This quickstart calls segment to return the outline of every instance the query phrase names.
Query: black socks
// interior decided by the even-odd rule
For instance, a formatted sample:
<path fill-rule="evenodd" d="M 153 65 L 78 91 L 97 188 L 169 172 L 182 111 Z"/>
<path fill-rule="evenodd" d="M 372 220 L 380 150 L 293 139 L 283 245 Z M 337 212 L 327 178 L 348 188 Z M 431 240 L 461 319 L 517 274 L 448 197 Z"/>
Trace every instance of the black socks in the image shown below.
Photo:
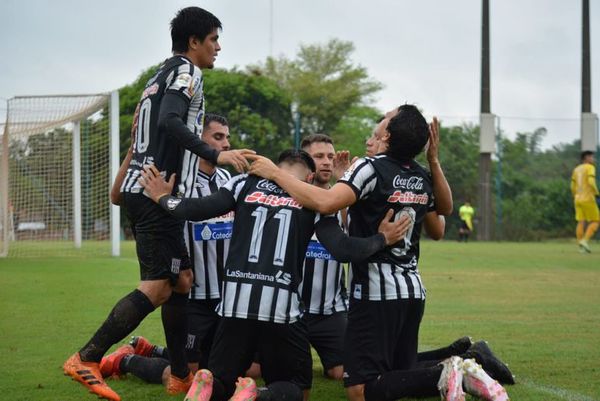
<path fill-rule="evenodd" d="M 161 314 L 167 346 L 170 358 L 171 372 L 173 375 L 181 379 L 186 378 L 189 373 L 185 348 L 188 333 L 187 324 L 187 313 L 186 309 L 188 298 L 188 294 L 184 294 L 173 292 L 171 296 L 161 308 Z"/>

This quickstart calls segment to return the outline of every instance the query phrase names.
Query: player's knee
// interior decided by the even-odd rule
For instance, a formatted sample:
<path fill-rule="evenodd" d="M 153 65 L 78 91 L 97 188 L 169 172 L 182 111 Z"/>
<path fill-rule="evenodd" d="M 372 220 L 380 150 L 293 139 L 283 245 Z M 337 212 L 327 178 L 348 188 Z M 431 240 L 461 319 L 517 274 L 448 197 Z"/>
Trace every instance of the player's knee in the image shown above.
<path fill-rule="evenodd" d="M 360 384 L 358 385 L 351 386 L 346 388 L 346 394 L 349 401 L 364 401 L 364 384 Z"/>
<path fill-rule="evenodd" d="M 172 288 L 168 280 L 164 279 L 165 280 L 155 280 L 141 281 L 138 287 L 138 289 L 146 295 L 150 300 L 155 307 L 157 307 L 165 303 L 170 297 L 172 292 Z"/>
<path fill-rule="evenodd" d="M 342 380 L 343 378 L 343 365 L 339 365 L 334 367 L 327 370 L 327 377 L 334 380 Z"/>
<path fill-rule="evenodd" d="M 193 272 L 190 268 L 185 270 L 181 271 L 179 275 L 178 280 L 173 290 L 180 293 L 188 293 L 192 287 L 193 281 Z"/>

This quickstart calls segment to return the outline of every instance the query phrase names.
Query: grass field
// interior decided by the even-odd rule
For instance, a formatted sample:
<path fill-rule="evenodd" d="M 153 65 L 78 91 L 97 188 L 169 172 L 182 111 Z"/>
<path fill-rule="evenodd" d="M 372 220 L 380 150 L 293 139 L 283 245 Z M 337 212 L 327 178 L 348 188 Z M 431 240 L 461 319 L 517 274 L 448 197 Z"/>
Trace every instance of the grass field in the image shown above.
<path fill-rule="evenodd" d="M 467 333 L 477 339 L 486 339 L 497 354 L 509 364 L 519 383 L 507 389 L 513 401 L 566 400 L 587 401 L 600 400 L 600 243 L 593 243 L 594 254 L 579 254 L 573 242 L 523 243 L 459 243 L 447 242 L 423 242 L 421 271 L 428 290 L 428 299 L 420 337 L 421 350 L 442 346 Z M 38 259 L 0 259 L 0 400 L 14 401 L 27 400 L 67 401 L 94 400 L 82 386 L 63 377 L 61 369 L 62 362 L 88 339 L 117 300 L 132 289 L 139 276 L 132 243 L 124 243 L 122 258 L 98 257 L 61 257 Z M 167 396 L 161 386 L 145 384 L 135 377 L 109 383 L 127 401 L 183 399 Z M 315 376 L 311 400 L 323 401 L 345 400 L 341 384 L 323 379 L 320 365 L 315 362 Z M 155 312 L 135 331 L 158 343 L 164 343 L 159 313 Z"/>

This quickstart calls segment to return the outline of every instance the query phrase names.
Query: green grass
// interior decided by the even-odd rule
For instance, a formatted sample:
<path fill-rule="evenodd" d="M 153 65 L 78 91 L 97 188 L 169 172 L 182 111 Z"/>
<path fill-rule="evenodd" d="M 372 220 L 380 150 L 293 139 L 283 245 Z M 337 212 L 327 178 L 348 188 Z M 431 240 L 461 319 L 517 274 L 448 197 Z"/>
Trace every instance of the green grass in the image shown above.
<path fill-rule="evenodd" d="M 446 345 L 457 337 L 468 334 L 477 339 L 486 339 L 498 355 L 509 363 L 519 383 L 508 388 L 512 400 L 572 400 L 583 401 L 600 400 L 600 243 L 592 243 L 594 254 L 579 254 L 573 242 L 525 243 L 458 243 L 448 242 L 423 242 L 421 271 L 428 290 L 428 299 L 420 336 L 420 348 L 424 350 Z M 138 270 L 132 243 L 124 243 L 122 258 L 91 257 L 0 259 L 0 400 L 23 400 L 74 401 L 95 399 L 79 385 L 62 376 L 61 365 L 65 359 L 87 341 L 117 300 L 137 284 Z M 180 399 L 167 396 L 161 386 L 145 384 L 135 377 L 109 383 L 126 401 Z M 311 400 L 328 401 L 345 400 L 340 384 L 322 378 L 322 370 L 317 360 Z M 136 331 L 156 342 L 164 343 L 159 313 L 154 312 Z"/>

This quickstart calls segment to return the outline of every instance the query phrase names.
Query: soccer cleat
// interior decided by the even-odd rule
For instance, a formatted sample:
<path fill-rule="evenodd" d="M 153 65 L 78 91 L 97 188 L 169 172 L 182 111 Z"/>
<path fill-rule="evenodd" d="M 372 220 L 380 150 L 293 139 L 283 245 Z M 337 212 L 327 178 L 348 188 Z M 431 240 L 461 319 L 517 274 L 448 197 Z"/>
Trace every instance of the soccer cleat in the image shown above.
<path fill-rule="evenodd" d="M 458 355 L 462 354 L 468 350 L 473 344 L 473 339 L 469 336 L 464 336 L 454 341 L 449 347 L 454 353 L 454 355 Z"/>
<path fill-rule="evenodd" d="M 107 356 L 103 357 L 99 365 L 100 371 L 103 377 L 109 377 L 113 376 L 118 377 L 124 374 L 120 370 L 120 363 L 125 356 L 129 355 L 134 354 L 134 349 L 131 345 L 127 344 L 120 347 L 115 351 Z"/>
<path fill-rule="evenodd" d="M 591 253 L 591 250 L 587 241 L 585 240 L 580 240 L 579 243 L 580 251 L 588 253 Z"/>
<path fill-rule="evenodd" d="M 462 387 L 463 375 L 462 362 L 463 364 L 462 358 L 457 356 L 453 356 L 439 363 L 444 367 L 437 385 L 442 401 L 465 401 L 465 394 Z"/>
<path fill-rule="evenodd" d="M 468 394 L 474 395 L 487 401 L 509 401 L 508 395 L 505 389 L 496 380 L 492 379 L 474 359 L 465 359 L 462 366 L 463 370 L 463 385 Z"/>
<path fill-rule="evenodd" d="M 167 386 L 166 390 L 168 394 L 175 395 L 173 394 L 187 393 L 191 386 L 193 381 L 194 377 L 190 371 L 186 378 L 182 379 L 177 377 L 172 374 L 170 374 L 168 379 Z"/>
<path fill-rule="evenodd" d="M 134 354 L 146 357 L 151 357 L 154 350 L 156 346 L 151 343 L 145 338 L 141 336 L 132 336 L 129 342 L 129 346 L 130 344 L 134 349 Z"/>
<path fill-rule="evenodd" d="M 258 390 L 255 382 L 253 378 L 247 377 L 238 377 L 236 384 L 236 389 L 233 395 L 228 401 L 253 401 L 257 398 Z"/>
<path fill-rule="evenodd" d="M 78 381 L 89 389 L 89 391 L 99 396 L 98 397 L 107 399 L 111 401 L 119 401 L 121 400 L 120 396 L 107 385 L 103 379 L 99 369 L 99 364 L 95 362 L 82 362 L 80 356 L 76 351 L 63 365 L 64 374 L 72 377 L 72 379 Z"/>
<path fill-rule="evenodd" d="M 183 401 L 209 401 L 211 397 L 212 393 L 213 377 L 211 371 L 204 369 L 200 369 L 202 370 L 198 370 L 194 376 L 191 386 L 188 391 Z"/>
<path fill-rule="evenodd" d="M 503 363 L 500 359 L 495 356 L 489 347 L 486 341 L 477 341 L 461 356 L 463 359 L 472 358 L 476 360 L 488 374 L 497 380 L 501 383 L 510 384 L 515 384 L 514 377 L 507 365 Z"/>

